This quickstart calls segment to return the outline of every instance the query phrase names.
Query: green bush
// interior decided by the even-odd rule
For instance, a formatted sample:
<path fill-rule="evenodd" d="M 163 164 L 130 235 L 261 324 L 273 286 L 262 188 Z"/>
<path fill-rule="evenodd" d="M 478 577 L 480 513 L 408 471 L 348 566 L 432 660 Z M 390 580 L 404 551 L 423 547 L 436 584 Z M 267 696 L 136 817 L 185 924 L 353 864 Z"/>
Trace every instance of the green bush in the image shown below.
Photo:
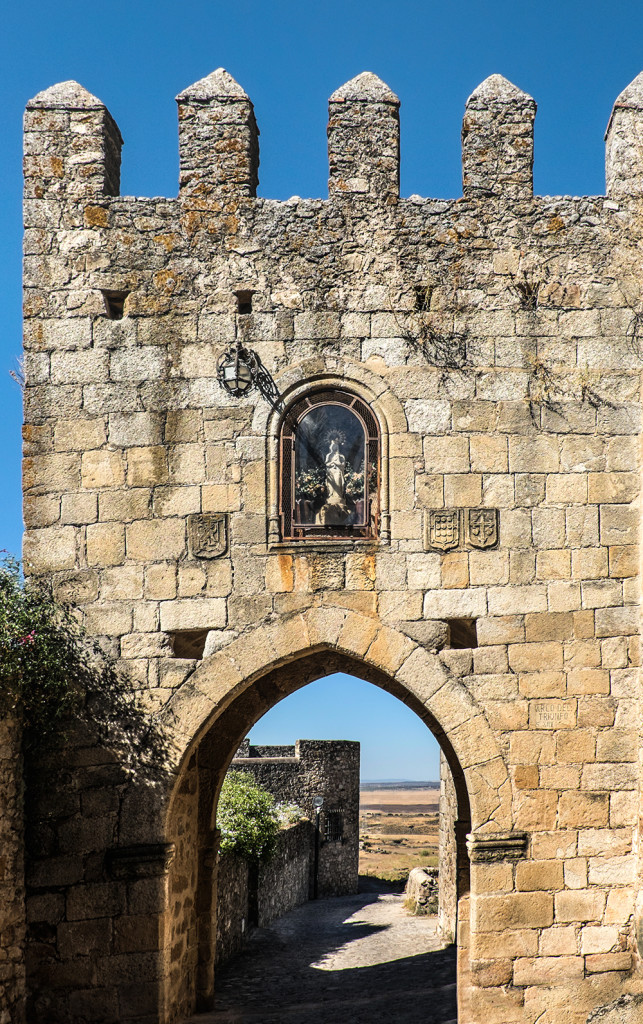
<path fill-rule="evenodd" d="M 77 710 L 87 681 L 88 667 L 78 651 L 80 630 L 69 609 L 57 604 L 44 583 L 21 579 L 19 562 L 7 558 L 0 566 L 0 714 L 12 713 L 20 715 L 25 725 L 42 735 L 54 731 L 59 723 Z"/>
<path fill-rule="evenodd" d="M 7 557 L 0 565 L 0 715 L 15 714 L 23 723 L 27 747 L 39 748 L 44 740 L 63 742 L 68 730 L 81 724 L 90 730 L 94 742 L 102 742 L 121 749 L 124 759 L 147 765 L 154 774 L 163 769 L 167 743 L 153 720 L 140 706 L 129 681 L 103 653 L 96 642 L 85 636 L 73 609 L 56 601 L 47 580 L 22 579 L 19 562 Z"/>
<path fill-rule="evenodd" d="M 239 771 L 229 771 L 223 783 L 217 811 L 217 826 L 221 832 L 221 850 L 234 852 L 254 861 L 268 859 L 274 848 L 277 835 L 280 829 L 280 824 L 277 806 L 272 795 L 258 785 L 250 773 Z"/>

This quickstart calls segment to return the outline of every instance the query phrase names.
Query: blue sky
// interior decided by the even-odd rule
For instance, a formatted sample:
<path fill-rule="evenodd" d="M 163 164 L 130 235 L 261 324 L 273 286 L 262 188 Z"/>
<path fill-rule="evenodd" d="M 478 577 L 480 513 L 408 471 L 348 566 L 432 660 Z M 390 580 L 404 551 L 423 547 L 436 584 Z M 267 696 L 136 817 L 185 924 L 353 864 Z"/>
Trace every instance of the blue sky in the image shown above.
<path fill-rule="evenodd" d="M 312 683 L 286 698 L 265 715 L 250 732 L 251 743 L 260 744 L 293 744 L 296 739 L 339 739 L 356 740 L 361 743 L 361 777 L 365 780 L 400 779 L 439 780 L 439 748 L 432 735 L 416 714 L 399 700 L 372 684 L 340 672 Z"/>
<path fill-rule="evenodd" d="M 364 69 L 376 72 L 398 93 L 402 102 L 402 195 L 460 196 L 460 128 L 465 101 L 476 85 L 491 73 L 500 72 L 537 99 L 535 187 L 540 194 L 601 194 L 604 188 L 604 132 L 614 98 L 643 68 L 643 4 L 638 0 L 563 0 L 518 4 L 513 0 L 439 0 L 327 0 L 322 4 L 298 0 L 194 0 L 185 6 L 163 0 L 132 0 L 91 4 L 85 0 L 35 1 L 4 6 L 0 47 L 2 86 L 0 109 L 0 260 L 3 324 L 0 336 L 0 449 L 3 453 L 3 493 L 0 505 L 0 547 L 19 553 L 21 530 L 19 476 L 20 393 L 9 375 L 20 353 L 21 117 L 27 99 L 57 81 L 75 78 L 107 104 L 124 137 L 122 192 L 127 195 L 176 195 L 178 164 L 175 94 L 220 65 L 226 67 L 253 99 L 261 133 L 260 195 L 274 198 L 326 195 L 326 140 L 327 98 L 335 88 Z M 407 774 L 393 765 L 381 775 Z"/>

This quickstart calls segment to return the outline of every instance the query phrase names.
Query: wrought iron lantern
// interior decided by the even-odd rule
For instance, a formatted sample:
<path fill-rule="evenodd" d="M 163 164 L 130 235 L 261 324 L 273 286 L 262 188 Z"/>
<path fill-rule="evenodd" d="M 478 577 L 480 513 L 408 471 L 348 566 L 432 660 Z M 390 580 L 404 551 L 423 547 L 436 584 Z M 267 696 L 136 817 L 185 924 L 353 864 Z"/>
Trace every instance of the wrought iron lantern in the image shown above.
<path fill-rule="evenodd" d="M 227 392 L 236 397 L 241 397 L 251 390 L 257 383 L 259 368 L 259 361 L 257 355 L 250 349 L 244 347 L 239 340 L 234 345 L 224 352 L 217 361 L 217 375 L 220 383 Z"/>

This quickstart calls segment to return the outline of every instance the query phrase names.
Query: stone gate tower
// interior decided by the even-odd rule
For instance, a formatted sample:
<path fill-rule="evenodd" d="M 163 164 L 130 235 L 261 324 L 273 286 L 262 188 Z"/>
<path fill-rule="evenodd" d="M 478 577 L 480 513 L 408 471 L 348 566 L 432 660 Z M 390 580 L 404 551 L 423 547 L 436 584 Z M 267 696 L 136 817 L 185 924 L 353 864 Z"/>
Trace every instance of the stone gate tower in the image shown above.
<path fill-rule="evenodd" d="M 329 125 L 329 198 L 278 202 L 258 197 L 258 134 L 251 101 L 229 74 L 219 69 L 178 96 L 181 173 L 178 199 L 119 197 L 120 132 L 103 104 L 74 82 L 57 85 L 32 99 L 26 114 L 25 359 L 26 376 L 25 559 L 32 574 L 52 574 L 57 595 L 77 606 L 88 629 L 120 663 L 169 740 L 165 781 L 124 773 L 117 754 L 83 733 L 70 744 L 64 771 L 44 779 L 42 797 L 32 804 L 27 856 L 30 1022 L 166 1024 L 212 1004 L 216 876 L 215 798 L 224 773 L 248 727 L 281 697 L 323 673 L 344 669 L 386 688 L 416 710 L 441 743 L 457 795 L 459 1024 L 585 1024 L 591 1013 L 621 997 L 635 1014 L 642 991 L 641 798 L 639 490 L 643 329 L 643 75 L 618 97 L 607 129 L 607 195 L 586 198 L 532 196 L 534 100 L 495 74 L 467 102 L 463 131 L 463 197 L 450 201 L 399 197 L 399 100 L 374 74 L 361 74 L 331 95 Z"/>

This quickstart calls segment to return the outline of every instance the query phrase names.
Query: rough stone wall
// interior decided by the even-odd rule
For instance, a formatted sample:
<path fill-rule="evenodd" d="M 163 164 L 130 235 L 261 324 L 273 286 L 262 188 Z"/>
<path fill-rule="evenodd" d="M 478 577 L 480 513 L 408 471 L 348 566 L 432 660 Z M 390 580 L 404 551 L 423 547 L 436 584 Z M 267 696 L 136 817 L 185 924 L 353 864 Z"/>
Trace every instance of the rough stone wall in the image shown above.
<path fill-rule="evenodd" d="M 314 797 L 319 795 L 325 800 L 319 816 L 320 840 L 318 874 L 318 893 L 320 897 L 356 893 L 358 884 L 359 838 L 359 798 L 360 756 L 359 743 L 351 741 L 298 740 L 294 748 L 249 746 L 248 757 L 237 757 L 232 763 L 232 767 L 252 772 L 259 784 L 269 791 L 278 801 L 296 803 L 308 818 L 315 822 Z M 328 811 L 341 810 L 343 825 L 343 838 L 339 841 L 325 841 L 324 837 Z M 314 885 L 313 874 L 314 864 L 311 858 L 311 896 Z"/>
<path fill-rule="evenodd" d="M 257 899 L 257 922 L 259 927 L 266 926 L 288 911 L 308 900 L 309 894 L 309 875 L 311 855 L 314 844 L 314 829 L 309 821 L 302 821 L 283 831 L 280 836 L 277 848 L 272 858 L 259 868 Z"/>
<path fill-rule="evenodd" d="M 439 882 L 437 868 L 413 867 L 410 872 L 405 887 L 405 907 L 411 906 L 415 913 L 424 914 L 435 914 L 438 908 Z M 453 935 L 449 941 L 454 941 Z"/>
<path fill-rule="evenodd" d="M 24 951 L 25 929 L 24 848 L 24 826 L 22 760 L 21 744 L 22 732 L 18 722 L 9 716 L 0 722 L 0 1024 L 25 1024 L 25 966 Z"/>
<path fill-rule="evenodd" d="M 220 855 L 217 870 L 217 908 L 216 923 L 217 927 L 215 961 L 215 965 L 224 962 L 241 950 L 249 930 L 249 866 L 245 859 L 237 855 L 227 853 Z"/>
<path fill-rule="evenodd" d="M 193 1010 L 192 1000 L 196 983 L 197 961 L 197 943 L 196 939 L 197 921 L 197 861 L 194 854 L 198 847 L 198 775 L 196 764 L 192 763 L 183 777 L 179 791 L 176 795 L 173 820 L 175 824 L 173 857 L 169 873 L 169 914 L 166 923 L 164 976 L 167 1002 L 174 1007 L 178 1019 L 189 1014 Z"/>
<path fill-rule="evenodd" d="M 278 837 L 275 850 L 269 861 L 259 865 L 257 872 L 250 871 L 246 859 L 229 853 L 220 856 L 218 866 L 217 939 L 215 963 L 222 963 L 240 950 L 253 926 L 265 927 L 290 910 L 308 900 L 310 864 L 314 842 L 314 829 L 309 821 L 302 821 L 283 830 Z"/>
<path fill-rule="evenodd" d="M 458 816 L 457 797 L 451 773 L 443 754 L 441 754 L 440 761 L 439 847 L 438 928 L 444 941 L 453 943 L 456 937 L 458 888 L 457 883 L 457 846 L 455 824 Z"/>
<path fill-rule="evenodd" d="M 257 149 L 252 105 L 230 76 L 218 71 L 180 96 L 182 186 L 177 200 L 118 197 L 119 132 L 101 102 L 73 83 L 53 87 L 30 102 L 25 119 L 25 558 L 33 574 L 52 574 L 56 594 L 77 604 L 88 629 L 117 658 L 146 702 L 180 737 L 172 767 L 183 772 L 190 750 L 238 697 L 222 757 L 229 757 L 258 716 L 297 685 L 288 669 L 311 651 L 319 675 L 336 655 L 417 708 L 444 746 L 458 792 L 460 821 L 471 809 L 471 916 L 459 912 L 461 1024 L 585 1024 L 588 1012 L 642 986 L 636 931 L 641 933 L 640 608 L 639 530 L 643 128 L 643 78 L 636 79 L 615 103 L 607 134 L 606 197 L 533 197 L 531 187 L 533 101 L 497 75 L 484 82 L 467 104 L 463 135 L 463 198 L 443 201 L 397 195 L 397 100 L 374 75 L 361 76 L 333 96 L 329 129 L 330 199 L 256 199 Z M 162 794 L 145 788 L 120 811 L 121 770 L 75 738 L 69 744 L 65 790 L 40 803 L 30 850 L 30 991 L 39 993 L 33 1022 L 114 1019 L 131 1024 L 144 1016 L 132 1003 L 131 963 L 151 1021 L 171 1018 L 178 1004 L 152 1005 L 166 953 L 121 957 L 114 928 L 135 883 L 108 876 L 104 854 L 109 845 L 167 841 Z M 238 400 L 221 391 L 216 360 L 236 338 L 256 350 L 287 408 L 315 388 L 337 387 L 366 400 L 378 421 L 382 448 L 378 537 L 371 542 L 280 543 L 278 448 L 280 416 L 256 390 Z M 208 632 L 204 660 L 172 657 L 177 633 Z M 91 788 L 103 808 L 81 838 L 68 828 Z M 182 955 L 190 979 L 196 939 L 188 923 Z M 156 876 L 148 884 L 167 915 L 170 898 Z M 113 319 L 104 299 L 124 297 L 124 317 Z M 237 291 L 252 291 L 252 313 L 238 312 Z M 476 646 L 446 645 L 465 632 Z"/>

